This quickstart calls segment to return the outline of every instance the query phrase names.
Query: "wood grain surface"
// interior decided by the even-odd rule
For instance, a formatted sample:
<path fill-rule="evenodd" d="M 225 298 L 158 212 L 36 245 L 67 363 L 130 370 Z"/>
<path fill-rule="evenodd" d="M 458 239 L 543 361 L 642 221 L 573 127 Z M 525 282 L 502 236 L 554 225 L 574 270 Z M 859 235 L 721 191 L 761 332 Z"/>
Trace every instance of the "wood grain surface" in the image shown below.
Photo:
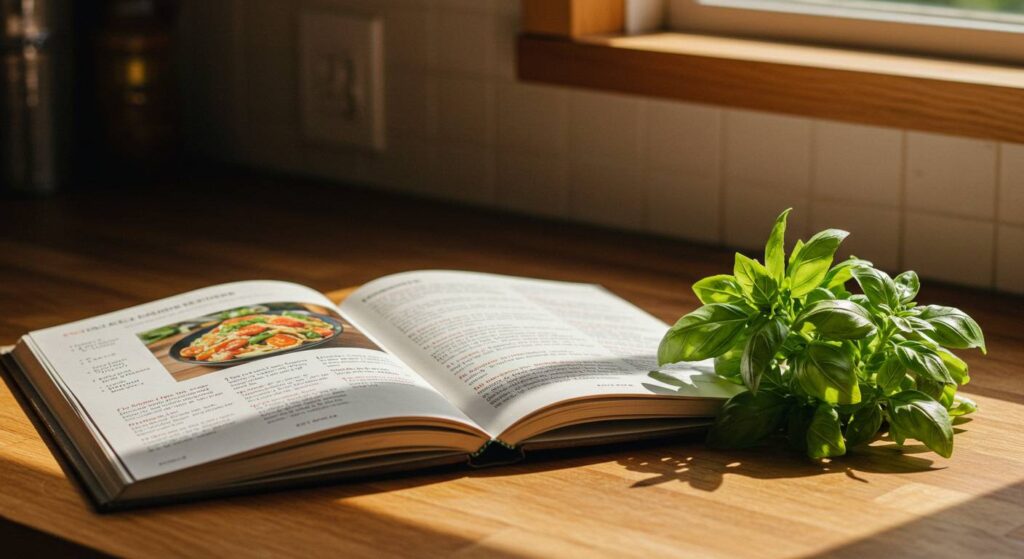
<path fill-rule="evenodd" d="M 518 465 L 475 471 L 457 469 L 101 516 L 90 511 L 5 387 L 0 393 L 0 524 L 39 531 L 105 553 L 128 556 L 571 557 L 667 556 L 764 557 L 1021 557 L 1024 551 L 1024 300 L 925 283 L 921 300 L 960 306 L 977 318 L 987 333 L 989 357 L 965 352 L 974 380 L 965 389 L 982 407 L 972 421 L 958 425 L 955 454 L 948 461 L 913 443 L 902 454 L 888 440 L 832 462 L 816 463 L 783 450 L 712 451 L 693 438 L 537 455 Z M 264 278 L 298 281 L 325 292 L 407 269 L 451 268 L 600 283 L 667 321 L 699 305 L 688 288 L 697 277 L 731 270 L 731 253 L 653 237 L 533 219 L 303 181 L 230 176 L 150 185 L 145 189 L 70 195 L 51 200 L 3 201 L 0 212 L 0 344 L 11 343 L 23 332 L 101 313 L 223 281 Z M 263 215 L 281 230 L 321 222 L 319 233 L 297 244 L 290 235 L 264 235 L 249 228 L 254 215 Z M 164 208 L 183 208 L 199 197 L 208 202 L 186 215 Z M 2 542 L 8 551 L 20 541 Z"/>
<path fill-rule="evenodd" d="M 1024 142 L 1024 69 L 1019 67 L 926 58 L 774 42 L 679 33 L 666 33 L 640 36 L 583 37 L 575 41 L 528 35 L 519 37 L 518 70 L 520 79 L 558 85 L 590 88 L 850 122 L 1014 142 Z"/>

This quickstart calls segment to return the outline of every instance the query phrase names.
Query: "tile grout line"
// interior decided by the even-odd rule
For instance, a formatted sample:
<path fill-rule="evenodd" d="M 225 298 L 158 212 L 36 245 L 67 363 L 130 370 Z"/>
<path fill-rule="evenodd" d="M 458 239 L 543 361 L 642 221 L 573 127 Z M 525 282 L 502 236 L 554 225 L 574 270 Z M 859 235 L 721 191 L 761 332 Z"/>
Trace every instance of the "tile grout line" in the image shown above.
<path fill-rule="evenodd" d="M 718 216 L 718 236 L 719 246 L 727 246 L 726 234 L 727 226 L 727 213 L 726 208 L 727 188 L 726 170 L 727 164 L 726 160 L 728 125 L 727 127 L 728 109 L 723 108 L 719 108 L 718 121 L 718 128 L 719 132 L 718 143 Z"/>
<path fill-rule="evenodd" d="M 996 144 L 995 163 L 995 185 L 993 203 L 993 232 L 992 259 L 990 273 L 990 286 L 994 289 L 998 289 L 1000 244 L 1000 226 L 999 211 L 1001 200 L 1003 184 L 1002 183 L 1002 164 L 1004 143 L 1000 142 Z"/>
<path fill-rule="evenodd" d="M 639 231 L 651 231 L 651 190 L 649 166 L 650 148 L 649 120 L 648 116 L 650 100 L 646 98 L 640 98 L 637 110 L 637 134 L 635 139 L 638 152 L 638 181 L 642 189 Z"/>
<path fill-rule="evenodd" d="M 803 232 L 803 236 L 810 237 L 814 228 L 813 226 L 815 215 L 817 210 L 816 183 L 816 176 L 817 164 L 816 159 L 818 135 L 818 129 L 819 119 L 814 119 L 809 122 L 808 141 L 808 179 L 806 189 L 804 193 L 807 199 L 808 213 L 805 230 Z"/>
<path fill-rule="evenodd" d="M 907 191 L 908 157 L 908 133 L 904 128 L 900 133 L 900 176 L 899 185 L 898 208 L 897 249 L 897 270 L 906 270 L 908 266 L 906 260 L 907 222 Z"/>

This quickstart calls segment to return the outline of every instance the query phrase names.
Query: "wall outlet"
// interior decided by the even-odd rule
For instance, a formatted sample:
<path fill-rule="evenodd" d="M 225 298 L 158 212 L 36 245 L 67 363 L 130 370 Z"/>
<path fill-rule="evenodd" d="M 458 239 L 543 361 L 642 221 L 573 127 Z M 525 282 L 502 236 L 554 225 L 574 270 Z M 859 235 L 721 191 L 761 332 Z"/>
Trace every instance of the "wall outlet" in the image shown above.
<path fill-rule="evenodd" d="M 383 22 L 380 17 L 339 13 L 311 8 L 303 8 L 299 16 L 298 44 L 299 58 L 299 111 L 303 138 L 311 143 L 368 148 L 379 151 L 385 148 Z"/>

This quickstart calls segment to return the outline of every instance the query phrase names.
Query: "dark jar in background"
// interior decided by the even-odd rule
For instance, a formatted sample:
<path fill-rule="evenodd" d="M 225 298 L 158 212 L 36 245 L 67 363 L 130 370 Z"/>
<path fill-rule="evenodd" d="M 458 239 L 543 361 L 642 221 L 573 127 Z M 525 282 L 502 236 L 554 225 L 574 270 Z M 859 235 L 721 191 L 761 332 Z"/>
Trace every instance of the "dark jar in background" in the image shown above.
<path fill-rule="evenodd" d="M 96 88 L 105 165 L 102 174 L 110 178 L 126 179 L 159 176 L 171 173 L 180 155 L 180 111 L 177 91 L 174 34 L 177 2 L 166 0 L 112 0 L 108 6 L 105 20 L 97 35 Z"/>

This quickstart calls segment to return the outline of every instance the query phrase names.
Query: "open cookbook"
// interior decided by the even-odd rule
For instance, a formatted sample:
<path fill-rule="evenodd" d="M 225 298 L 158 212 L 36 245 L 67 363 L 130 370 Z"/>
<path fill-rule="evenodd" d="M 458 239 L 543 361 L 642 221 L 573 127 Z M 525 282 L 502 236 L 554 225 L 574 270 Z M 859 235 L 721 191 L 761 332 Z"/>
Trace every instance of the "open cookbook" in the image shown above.
<path fill-rule="evenodd" d="M 450 271 L 417 271 L 382 277 L 352 292 L 340 306 L 310 288 L 278 281 L 248 281 L 211 287 L 97 317 L 29 333 L 3 358 L 4 367 L 63 460 L 98 509 L 104 510 L 455 463 L 480 466 L 517 460 L 531 450 L 661 437 L 707 427 L 723 401 L 741 389 L 713 375 L 709 362 L 656 369 L 656 348 L 668 326 L 599 286 Z"/>

